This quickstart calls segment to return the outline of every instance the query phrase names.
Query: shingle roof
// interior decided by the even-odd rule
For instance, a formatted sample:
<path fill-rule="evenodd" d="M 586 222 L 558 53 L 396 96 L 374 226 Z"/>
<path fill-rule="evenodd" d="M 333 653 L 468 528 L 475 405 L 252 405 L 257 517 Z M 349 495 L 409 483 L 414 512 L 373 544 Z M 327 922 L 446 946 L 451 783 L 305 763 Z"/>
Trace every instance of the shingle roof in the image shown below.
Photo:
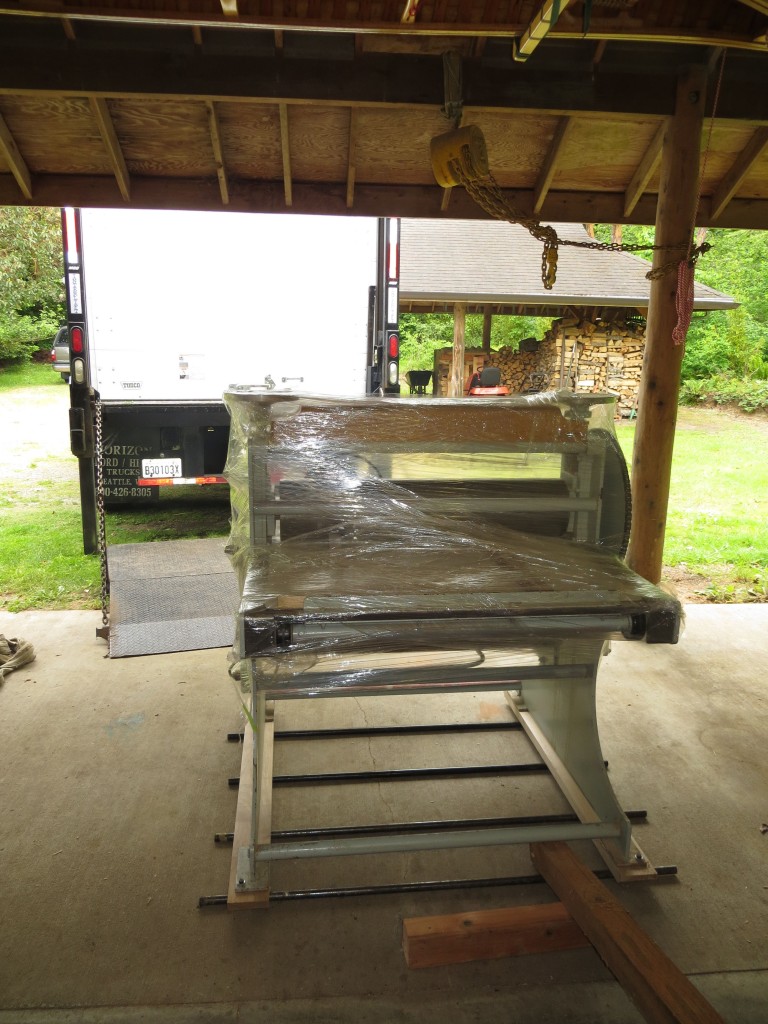
<path fill-rule="evenodd" d="M 554 306 L 575 305 L 635 307 L 648 305 L 650 284 L 645 275 L 650 268 L 649 262 L 629 253 L 606 251 L 588 251 L 567 247 L 560 247 L 556 284 L 551 291 L 545 290 L 541 280 L 542 245 L 522 226 L 496 221 L 403 219 L 401 223 L 401 268 L 400 291 L 401 303 L 425 301 Z M 696 282 L 694 309 L 729 309 L 738 305 L 735 299 Z M 585 228 L 574 224 L 553 224 L 560 238 L 591 242 Z"/>

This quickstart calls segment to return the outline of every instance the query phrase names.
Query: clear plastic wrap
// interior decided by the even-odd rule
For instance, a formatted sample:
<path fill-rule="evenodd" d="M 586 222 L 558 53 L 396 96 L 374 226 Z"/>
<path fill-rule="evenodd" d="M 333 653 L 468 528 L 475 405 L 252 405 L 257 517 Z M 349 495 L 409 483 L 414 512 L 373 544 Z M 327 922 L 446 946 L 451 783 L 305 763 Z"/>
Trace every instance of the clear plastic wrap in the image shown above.
<path fill-rule="evenodd" d="M 227 472 L 232 494 L 232 527 L 229 550 L 240 580 L 239 657 L 249 659 L 256 686 L 298 693 L 327 689 L 365 689 L 374 683 L 399 688 L 437 685 L 440 679 L 491 684 L 494 679 L 508 680 L 523 665 L 558 665 L 566 645 L 600 643 L 613 637 L 675 643 L 681 611 L 675 599 L 633 574 L 622 561 L 631 519 L 626 467 L 615 437 L 612 397 L 561 392 L 500 399 L 337 399 L 234 390 L 225 395 L 232 421 Z"/>

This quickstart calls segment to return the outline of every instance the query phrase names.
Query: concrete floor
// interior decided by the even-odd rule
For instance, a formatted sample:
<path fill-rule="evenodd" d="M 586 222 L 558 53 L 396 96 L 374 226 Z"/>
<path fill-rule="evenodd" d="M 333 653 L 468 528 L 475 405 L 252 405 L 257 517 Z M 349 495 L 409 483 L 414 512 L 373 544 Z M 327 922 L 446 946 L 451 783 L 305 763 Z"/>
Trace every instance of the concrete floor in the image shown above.
<path fill-rule="evenodd" d="M 236 796 L 225 781 L 239 770 L 239 749 L 223 739 L 240 721 L 223 650 L 108 661 L 94 631 L 99 619 L 95 612 L 0 614 L 0 633 L 31 640 L 38 660 L 10 676 L 0 690 L 0 1024 L 59 1022 L 331 1022 L 556 1022 L 628 1024 L 642 1020 L 592 949 L 418 971 L 407 970 L 401 951 L 402 918 L 411 916 L 552 900 L 545 886 L 282 904 L 260 913 L 197 909 L 198 896 L 225 892 L 231 851 L 212 842 L 213 832 L 232 829 Z M 689 606 L 686 632 L 678 648 L 618 643 L 600 671 L 600 704 L 603 744 L 615 788 L 625 807 L 648 808 L 649 818 L 635 833 L 654 863 L 678 865 L 679 878 L 652 886 L 612 888 L 641 924 L 732 1024 L 768 1021 L 768 838 L 759 828 L 768 818 L 768 606 Z M 554 798 L 544 782 L 506 780 L 390 785 L 280 793 L 276 825 L 398 816 L 408 810 L 432 817 L 470 803 L 474 813 L 503 813 L 513 795 L 524 813 Z M 330 701 L 284 704 L 293 726 L 345 716 L 350 725 L 405 715 L 409 721 L 477 717 L 490 720 L 504 713 L 496 694 L 453 699 Z M 364 765 L 416 765 L 429 760 L 498 760 L 495 744 L 454 738 L 432 741 L 367 741 L 352 751 Z M 429 863 L 419 854 L 375 865 L 384 880 L 428 873 L 489 875 L 532 871 L 525 849 L 476 853 Z M 286 862 L 274 887 L 363 880 L 367 867 L 349 862 L 303 867 Z M 277 770 L 339 761 L 340 751 L 324 739 L 320 748 L 279 750 Z"/>

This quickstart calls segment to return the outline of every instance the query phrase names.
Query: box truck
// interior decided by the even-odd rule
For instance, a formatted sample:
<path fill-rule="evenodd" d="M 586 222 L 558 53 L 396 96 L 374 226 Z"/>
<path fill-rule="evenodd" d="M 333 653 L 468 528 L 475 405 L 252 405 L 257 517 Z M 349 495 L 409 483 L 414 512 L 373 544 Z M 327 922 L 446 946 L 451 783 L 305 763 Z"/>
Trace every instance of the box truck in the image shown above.
<path fill-rule="evenodd" d="M 97 549 L 97 505 L 156 500 L 161 486 L 221 484 L 230 426 L 221 396 L 227 387 L 237 385 L 337 396 L 399 392 L 398 288 L 399 228 L 398 220 L 349 217 L 97 209 L 64 209 L 62 215 L 70 364 L 70 431 L 72 452 L 79 460 L 84 549 L 89 553 Z"/>

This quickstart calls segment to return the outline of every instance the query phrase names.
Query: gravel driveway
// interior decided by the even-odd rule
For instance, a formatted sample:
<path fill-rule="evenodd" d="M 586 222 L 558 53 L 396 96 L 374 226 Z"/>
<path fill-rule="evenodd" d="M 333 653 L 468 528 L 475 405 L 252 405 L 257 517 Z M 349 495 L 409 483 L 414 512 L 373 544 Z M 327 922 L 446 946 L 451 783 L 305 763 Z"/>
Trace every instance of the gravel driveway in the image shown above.
<path fill-rule="evenodd" d="M 17 491 L 26 484 L 35 485 L 46 480 L 72 480 L 76 485 L 78 478 L 77 460 L 69 451 L 69 428 L 68 424 L 69 390 L 63 383 L 57 386 L 27 387 L 0 393 L 0 437 L 4 438 L 0 450 L 0 474 Z"/>

